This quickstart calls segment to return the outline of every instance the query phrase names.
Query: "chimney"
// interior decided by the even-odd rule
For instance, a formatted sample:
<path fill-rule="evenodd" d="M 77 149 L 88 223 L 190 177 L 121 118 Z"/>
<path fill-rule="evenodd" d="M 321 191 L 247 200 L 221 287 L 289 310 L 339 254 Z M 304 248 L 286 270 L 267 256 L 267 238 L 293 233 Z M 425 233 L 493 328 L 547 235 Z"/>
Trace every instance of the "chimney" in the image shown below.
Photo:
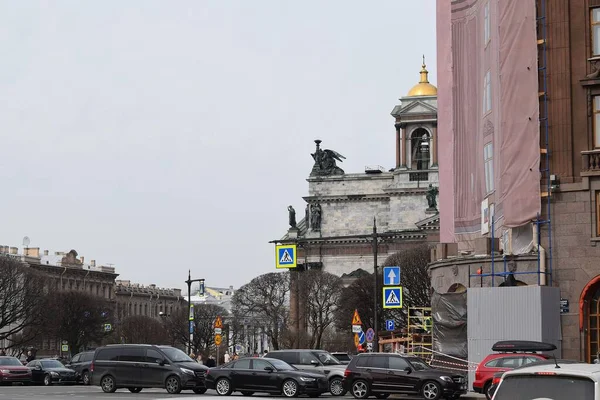
<path fill-rule="evenodd" d="M 84 263 L 84 257 L 82 256 L 80 256 L 80 260 L 83 265 Z"/>
<path fill-rule="evenodd" d="M 96 260 L 91 260 L 90 265 L 91 263 L 91 267 L 96 267 Z"/>
<path fill-rule="evenodd" d="M 44 250 L 44 256 L 48 256 L 49 254 L 49 250 Z"/>
<path fill-rule="evenodd" d="M 32 257 L 39 258 L 40 254 L 39 248 L 26 248 L 25 251 L 26 251 L 26 255 Z"/>
<path fill-rule="evenodd" d="M 16 247 L 10 247 L 10 254 L 15 255 L 19 254 L 18 253 L 18 248 Z"/>

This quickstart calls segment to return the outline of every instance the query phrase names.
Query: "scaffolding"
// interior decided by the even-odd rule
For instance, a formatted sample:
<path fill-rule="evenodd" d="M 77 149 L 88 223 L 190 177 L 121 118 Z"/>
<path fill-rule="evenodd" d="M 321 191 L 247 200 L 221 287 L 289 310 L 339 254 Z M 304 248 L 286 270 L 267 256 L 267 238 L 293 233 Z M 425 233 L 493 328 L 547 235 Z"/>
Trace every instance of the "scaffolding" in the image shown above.
<path fill-rule="evenodd" d="M 425 359 L 431 358 L 432 354 L 432 336 L 433 320 L 431 314 L 431 307 L 409 307 L 408 310 L 407 320 L 408 332 L 408 352 Z"/>
<path fill-rule="evenodd" d="M 495 277 L 504 277 L 505 281 L 510 276 L 522 274 L 530 275 L 537 274 L 538 285 L 542 285 L 542 275 L 544 279 L 544 284 L 552 287 L 552 233 L 551 210 L 552 176 L 550 172 L 550 154 L 549 121 L 547 65 L 548 60 L 547 49 L 547 0 L 536 0 L 536 30 L 538 34 L 538 78 L 541 88 L 538 92 L 540 103 L 539 111 L 540 139 L 544 141 L 539 153 L 543 155 L 540 164 L 541 186 L 545 183 L 545 191 L 541 191 L 541 198 L 546 200 L 546 219 L 542 219 L 540 213 L 533 222 L 536 228 L 534 240 L 537 248 L 537 271 L 509 271 L 507 265 L 507 254 L 502 254 L 503 270 L 496 272 L 495 260 L 498 249 L 494 249 L 496 222 L 494 213 L 490 213 L 491 235 L 491 273 L 484 273 L 480 270 L 475 274 L 469 274 L 469 284 L 471 278 L 476 277 L 481 278 L 483 287 L 483 277 L 491 277 L 491 287 L 495 286 Z M 548 262 L 547 267 L 542 270 L 541 265 L 546 259 L 542 260 L 541 231 L 542 226 L 547 226 L 548 232 L 548 250 L 543 252 L 547 255 Z"/>

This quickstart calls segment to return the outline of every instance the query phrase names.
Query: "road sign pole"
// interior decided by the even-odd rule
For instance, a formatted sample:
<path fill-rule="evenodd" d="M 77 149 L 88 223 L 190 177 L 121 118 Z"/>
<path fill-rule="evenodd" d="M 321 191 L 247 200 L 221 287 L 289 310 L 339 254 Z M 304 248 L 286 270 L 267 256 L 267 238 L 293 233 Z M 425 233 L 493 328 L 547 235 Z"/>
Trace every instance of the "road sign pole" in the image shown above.
<path fill-rule="evenodd" d="M 373 232 L 373 245 L 374 267 L 374 279 L 373 283 L 374 289 L 374 324 L 373 329 L 375 333 L 374 344 L 375 351 L 379 351 L 378 342 L 378 312 L 379 304 L 378 299 L 379 295 L 377 282 L 378 282 L 377 270 L 378 268 L 378 236 L 376 222 L 376 217 L 374 217 Z"/>

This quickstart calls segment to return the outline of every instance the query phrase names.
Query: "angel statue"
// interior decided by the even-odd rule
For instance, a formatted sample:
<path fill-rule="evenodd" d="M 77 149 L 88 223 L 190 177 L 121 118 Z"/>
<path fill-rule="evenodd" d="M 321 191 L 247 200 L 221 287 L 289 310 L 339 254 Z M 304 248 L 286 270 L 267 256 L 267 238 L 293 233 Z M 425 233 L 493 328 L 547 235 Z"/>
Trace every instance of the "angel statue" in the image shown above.
<path fill-rule="evenodd" d="M 316 152 L 311 154 L 315 162 L 310 175 L 313 176 L 342 175 L 344 174 L 344 170 L 338 167 L 335 160 L 342 162 L 345 157 L 335 151 L 327 149 L 323 150 L 320 147 L 321 140 L 315 140 L 316 146 Z"/>

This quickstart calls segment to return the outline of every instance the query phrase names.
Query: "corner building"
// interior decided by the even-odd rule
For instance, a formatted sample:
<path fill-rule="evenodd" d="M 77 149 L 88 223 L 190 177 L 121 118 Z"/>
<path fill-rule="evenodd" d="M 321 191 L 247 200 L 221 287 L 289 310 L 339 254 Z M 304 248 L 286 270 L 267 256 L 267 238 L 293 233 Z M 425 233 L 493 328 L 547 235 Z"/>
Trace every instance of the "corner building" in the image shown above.
<path fill-rule="evenodd" d="M 438 108 L 440 147 L 439 158 L 444 167 L 440 172 L 440 244 L 430 267 L 434 290 L 443 293 L 461 288 L 537 285 L 560 288 L 560 324 L 562 357 L 591 362 L 600 349 L 600 26 L 600 0 L 559 1 L 539 0 L 438 0 L 437 15 L 439 93 Z"/>

